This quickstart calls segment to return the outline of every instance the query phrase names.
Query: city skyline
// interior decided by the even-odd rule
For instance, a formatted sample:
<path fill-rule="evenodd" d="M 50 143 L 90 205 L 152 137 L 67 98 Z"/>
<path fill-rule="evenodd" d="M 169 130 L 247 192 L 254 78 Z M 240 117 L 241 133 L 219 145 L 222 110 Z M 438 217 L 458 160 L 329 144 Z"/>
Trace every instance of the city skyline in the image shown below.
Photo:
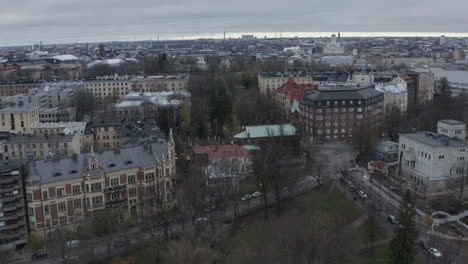
<path fill-rule="evenodd" d="M 205 1 L 201 4 L 184 0 L 176 2 L 139 0 L 131 3 L 104 0 L 97 2 L 88 0 L 63 2 L 55 0 L 37 1 L 28 1 L 27 5 L 17 1 L 7 0 L 0 11 L 0 32 L 9 38 L 2 38 L 0 46 L 30 45 L 41 40 L 45 43 L 63 43 L 144 40 L 151 37 L 155 40 L 159 34 L 161 40 L 174 39 L 189 39 L 216 36 L 221 38 L 225 30 L 228 37 L 235 37 L 240 34 L 261 33 L 256 35 L 260 38 L 282 34 L 283 36 L 290 35 L 308 36 L 306 32 L 343 32 L 345 36 L 356 36 L 356 32 L 366 34 L 378 32 L 384 36 L 389 36 L 389 32 L 407 32 L 415 36 L 438 36 L 433 33 L 468 37 L 465 26 L 468 21 L 463 12 L 468 6 L 464 1 L 450 0 L 443 2 L 425 1 L 423 6 L 418 0 L 410 3 L 399 0 L 390 2 L 361 0 L 350 3 L 338 0 L 324 2 L 320 1 L 306 1 L 298 0 L 291 2 L 285 8 L 283 3 L 261 0 L 253 6 L 245 0 L 238 1 L 234 4 Z M 432 21 L 443 21 L 438 24 Z"/>

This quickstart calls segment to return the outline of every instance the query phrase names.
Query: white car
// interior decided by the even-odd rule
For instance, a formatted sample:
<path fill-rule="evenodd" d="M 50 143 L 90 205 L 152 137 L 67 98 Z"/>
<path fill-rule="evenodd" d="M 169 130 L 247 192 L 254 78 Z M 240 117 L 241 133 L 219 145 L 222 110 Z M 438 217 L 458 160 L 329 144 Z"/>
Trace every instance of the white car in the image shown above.
<path fill-rule="evenodd" d="M 259 191 L 257 191 L 253 193 L 252 196 L 253 197 L 257 197 L 261 196 L 261 192 Z"/>
<path fill-rule="evenodd" d="M 363 199 L 366 199 L 367 197 L 366 193 L 365 193 L 361 190 L 360 189 L 357 193 L 359 196 L 360 197 Z"/>
<path fill-rule="evenodd" d="M 241 197 L 241 200 L 244 201 L 248 200 L 252 198 L 252 195 L 248 194 L 245 195 Z"/>
<path fill-rule="evenodd" d="M 67 247 L 70 248 L 74 249 L 80 247 L 80 241 L 78 240 L 70 240 L 72 241 L 67 241 Z"/>
<path fill-rule="evenodd" d="M 194 220 L 194 224 L 198 224 L 200 223 L 207 222 L 208 220 L 207 218 L 203 217 L 199 218 L 197 218 Z"/>
<path fill-rule="evenodd" d="M 428 250 L 431 255 L 438 258 L 442 257 L 442 255 L 438 249 L 434 248 L 429 248 Z"/>

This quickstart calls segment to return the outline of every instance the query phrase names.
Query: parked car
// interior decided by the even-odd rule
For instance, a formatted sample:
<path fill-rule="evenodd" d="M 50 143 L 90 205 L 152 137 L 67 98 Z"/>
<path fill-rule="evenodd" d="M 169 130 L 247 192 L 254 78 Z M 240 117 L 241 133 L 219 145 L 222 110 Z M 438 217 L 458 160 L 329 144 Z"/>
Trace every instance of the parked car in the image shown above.
<path fill-rule="evenodd" d="M 252 196 L 253 197 L 258 197 L 262 195 L 260 191 L 257 191 L 253 193 Z"/>
<path fill-rule="evenodd" d="M 61 257 L 59 260 L 60 263 L 64 263 L 66 259 L 67 264 L 69 262 L 75 262 L 79 260 L 80 258 L 79 256 L 75 255 L 67 255 L 62 259 Z"/>
<path fill-rule="evenodd" d="M 197 218 L 194 220 L 194 224 L 198 224 L 200 223 L 207 222 L 208 220 L 208 218 L 202 217 L 201 218 Z"/>
<path fill-rule="evenodd" d="M 41 250 L 31 255 L 31 260 L 34 261 L 45 257 L 49 255 L 48 254 L 46 250 Z"/>
<path fill-rule="evenodd" d="M 211 205 L 211 206 L 206 207 L 204 211 L 206 213 L 208 213 L 216 209 L 216 206 L 215 205 Z"/>
<path fill-rule="evenodd" d="M 362 198 L 362 199 L 366 199 L 367 197 L 366 192 L 365 194 L 362 190 L 358 190 L 360 191 L 357 191 L 358 196 Z"/>
<path fill-rule="evenodd" d="M 252 195 L 251 194 L 247 194 L 243 196 L 242 195 L 241 200 L 244 201 L 248 200 L 252 198 Z"/>
<path fill-rule="evenodd" d="M 70 240 L 72 241 L 67 241 L 67 247 L 74 249 L 79 247 L 80 245 L 80 241 L 78 240 Z"/>
<path fill-rule="evenodd" d="M 391 224 L 398 225 L 400 224 L 396 217 L 393 215 L 388 215 L 388 219 Z"/>
<path fill-rule="evenodd" d="M 128 244 L 128 242 L 126 241 L 117 241 L 119 242 L 115 242 L 113 245 L 113 246 L 115 249 L 122 248 L 126 247 Z"/>
<path fill-rule="evenodd" d="M 434 248 L 429 248 L 428 250 L 431 255 L 437 258 L 443 257 L 442 256 L 442 255 L 438 249 Z"/>
<path fill-rule="evenodd" d="M 419 244 L 419 245 L 422 249 L 427 250 L 429 249 L 429 247 L 426 241 L 422 240 L 420 240 L 418 244 Z"/>

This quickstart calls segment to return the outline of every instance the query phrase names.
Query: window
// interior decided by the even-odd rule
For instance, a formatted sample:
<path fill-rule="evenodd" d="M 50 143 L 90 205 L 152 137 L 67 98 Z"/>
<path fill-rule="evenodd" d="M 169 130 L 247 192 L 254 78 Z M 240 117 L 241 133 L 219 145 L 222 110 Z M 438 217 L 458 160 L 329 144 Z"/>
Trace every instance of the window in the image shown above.
<path fill-rule="evenodd" d="M 103 201 L 103 200 L 102 196 L 97 196 L 92 198 L 92 203 L 94 206 L 98 205 L 102 205 Z"/>
<path fill-rule="evenodd" d="M 130 184 L 134 184 L 136 182 L 135 179 L 135 175 L 129 175 L 128 178 L 128 183 Z"/>
<path fill-rule="evenodd" d="M 120 198 L 120 192 L 113 192 L 111 195 L 111 199 L 114 200 L 119 200 Z"/>
<path fill-rule="evenodd" d="M 80 185 L 74 185 L 73 187 L 72 185 L 72 190 L 73 194 L 79 194 L 80 192 Z"/>
<path fill-rule="evenodd" d="M 30 207 L 28 207 L 28 215 L 30 216 L 34 216 L 34 208 Z"/>
<path fill-rule="evenodd" d="M 73 200 L 73 203 L 74 209 L 78 209 L 83 207 L 82 206 L 81 199 L 77 199 Z"/>
<path fill-rule="evenodd" d="M 136 195 L 136 188 L 133 188 L 128 190 L 129 194 L 129 197 L 135 197 Z"/>
<path fill-rule="evenodd" d="M 63 212 L 66 211 L 66 203 L 64 202 L 59 202 L 58 205 L 58 210 L 59 212 Z"/>
<path fill-rule="evenodd" d="M 146 176 L 145 177 L 146 181 L 153 180 L 156 178 L 154 176 L 156 175 L 153 173 L 148 173 L 144 175 Z"/>
<path fill-rule="evenodd" d="M 46 227 L 49 228 L 51 227 L 51 223 L 50 219 L 46 219 Z M 50 234 L 49 232 L 48 234 Z"/>
<path fill-rule="evenodd" d="M 99 183 L 95 183 L 91 184 L 91 192 L 101 191 L 102 187 L 102 185 L 99 181 Z"/>
<path fill-rule="evenodd" d="M 362 112 L 362 108 L 360 107 L 358 107 L 357 110 L 357 112 Z"/>
<path fill-rule="evenodd" d="M 355 116 L 357 117 L 355 118 L 359 119 L 363 119 L 363 115 L 361 114 L 359 114 Z"/>
<path fill-rule="evenodd" d="M 33 199 L 32 193 L 28 193 L 30 192 L 26 193 L 26 200 L 28 201 L 32 201 Z"/>
<path fill-rule="evenodd" d="M 67 216 L 61 216 L 59 219 L 61 227 L 62 226 L 63 226 L 67 224 Z"/>
<path fill-rule="evenodd" d="M 115 186 L 119 185 L 119 178 L 112 178 L 111 181 L 111 186 Z"/>
<path fill-rule="evenodd" d="M 57 188 L 57 197 L 59 197 L 63 196 L 64 190 L 64 188 Z"/>
<path fill-rule="evenodd" d="M 48 199 L 48 192 L 47 191 L 43 191 L 43 195 L 42 196 L 44 200 Z"/>
<path fill-rule="evenodd" d="M 46 215 L 50 214 L 49 205 L 44 205 L 44 214 Z"/>

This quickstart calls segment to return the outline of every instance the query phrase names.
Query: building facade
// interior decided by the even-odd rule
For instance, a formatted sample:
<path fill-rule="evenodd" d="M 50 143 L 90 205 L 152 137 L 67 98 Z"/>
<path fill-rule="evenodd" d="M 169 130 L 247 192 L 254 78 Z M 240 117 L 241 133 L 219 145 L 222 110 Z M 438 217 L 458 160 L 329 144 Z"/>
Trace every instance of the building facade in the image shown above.
<path fill-rule="evenodd" d="M 31 107 L 23 106 L 25 107 L 16 106 L 14 107 L 8 107 L 0 110 L 0 130 L 15 131 L 19 133 L 27 134 L 32 132 L 32 128 L 35 124 L 39 123 L 39 107 Z"/>
<path fill-rule="evenodd" d="M 399 145 L 400 152 L 399 159 L 400 173 L 412 188 L 422 194 L 445 192 L 452 188 L 459 187 L 458 180 L 466 174 L 468 157 L 468 144 L 461 140 L 455 139 L 439 134 L 427 132 L 418 133 L 400 134 Z"/>
<path fill-rule="evenodd" d="M 402 113 L 406 113 L 408 105 L 408 101 L 407 91 L 405 85 L 398 83 L 390 83 L 388 84 L 379 84 L 375 86 L 375 89 L 380 92 L 384 93 L 384 111 L 390 111 L 393 109 L 398 109 Z"/>
<path fill-rule="evenodd" d="M 278 72 L 263 72 L 258 74 L 258 87 L 260 92 L 267 95 L 272 96 L 274 91 L 283 85 L 287 82 L 289 78 L 292 78 L 296 83 L 301 84 L 313 84 L 313 79 L 310 72 L 288 72 L 284 73 Z"/>
<path fill-rule="evenodd" d="M 24 172 L 23 167 L 23 161 L 19 160 L 12 161 L 0 161 L 0 249 L 10 249 L 19 248 L 25 245 L 28 231 L 27 227 L 24 194 L 23 181 Z"/>
<path fill-rule="evenodd" d="M 32 82 L 21 82 L 17 81 L 19 82 L 0 82 L 0 96 L 11 96 L 19 94 L 23 94 L 28 93 L 29 89 L 38 88 L 39 88 L 41 84 L 40 83 L 31 81 Z"/>
<path fill-rule="evenodd" d="M 175 193 L 177 181 L 175 163 L 175 152 L 171 134 L 169 142 L 162 140 L 153 144 L 130 147 L 96 153 L 93 152 L 55 160 L 37 161 L 28 163 L 28 172 L 25 183 L 30 231 L 50 238 L 53 230 L 59 227 L 71 229 L 79 228 L 80 222 L 91 215 L 96 211 L 104 209 L 112 210 L 123 218 L 132 216 L 137 217 L 142 216 L 150 210 L 167 210 L 175 206 Z"/>
<path fill-rule="evenodd" d="M 66 108 L 56 107 L 57 108 L 52 108 L 40 109 L 39 120 L 40 123 L 46 123 L 65 122 L 71 122 L 76 121 L 76 108 L 74 107 L 70 107 Z"/>
<path fill-rule="evenodd" d="M 367 122 L 376 127 L 382 126 L 383 116 L 384 94 L 374 89 L 373 85 L 361 85 L 363 86 L 343 87 L 335 87 L 334 89 L 310 90 L 305 92 L 299 106 L 300 110 L 300 116 L 299 120 L 302 125 L 303 140 L 310 142 L 317 140 L 325 139 L 344 140 L 352 137 L 354 128 L 363 122 Z"/>

